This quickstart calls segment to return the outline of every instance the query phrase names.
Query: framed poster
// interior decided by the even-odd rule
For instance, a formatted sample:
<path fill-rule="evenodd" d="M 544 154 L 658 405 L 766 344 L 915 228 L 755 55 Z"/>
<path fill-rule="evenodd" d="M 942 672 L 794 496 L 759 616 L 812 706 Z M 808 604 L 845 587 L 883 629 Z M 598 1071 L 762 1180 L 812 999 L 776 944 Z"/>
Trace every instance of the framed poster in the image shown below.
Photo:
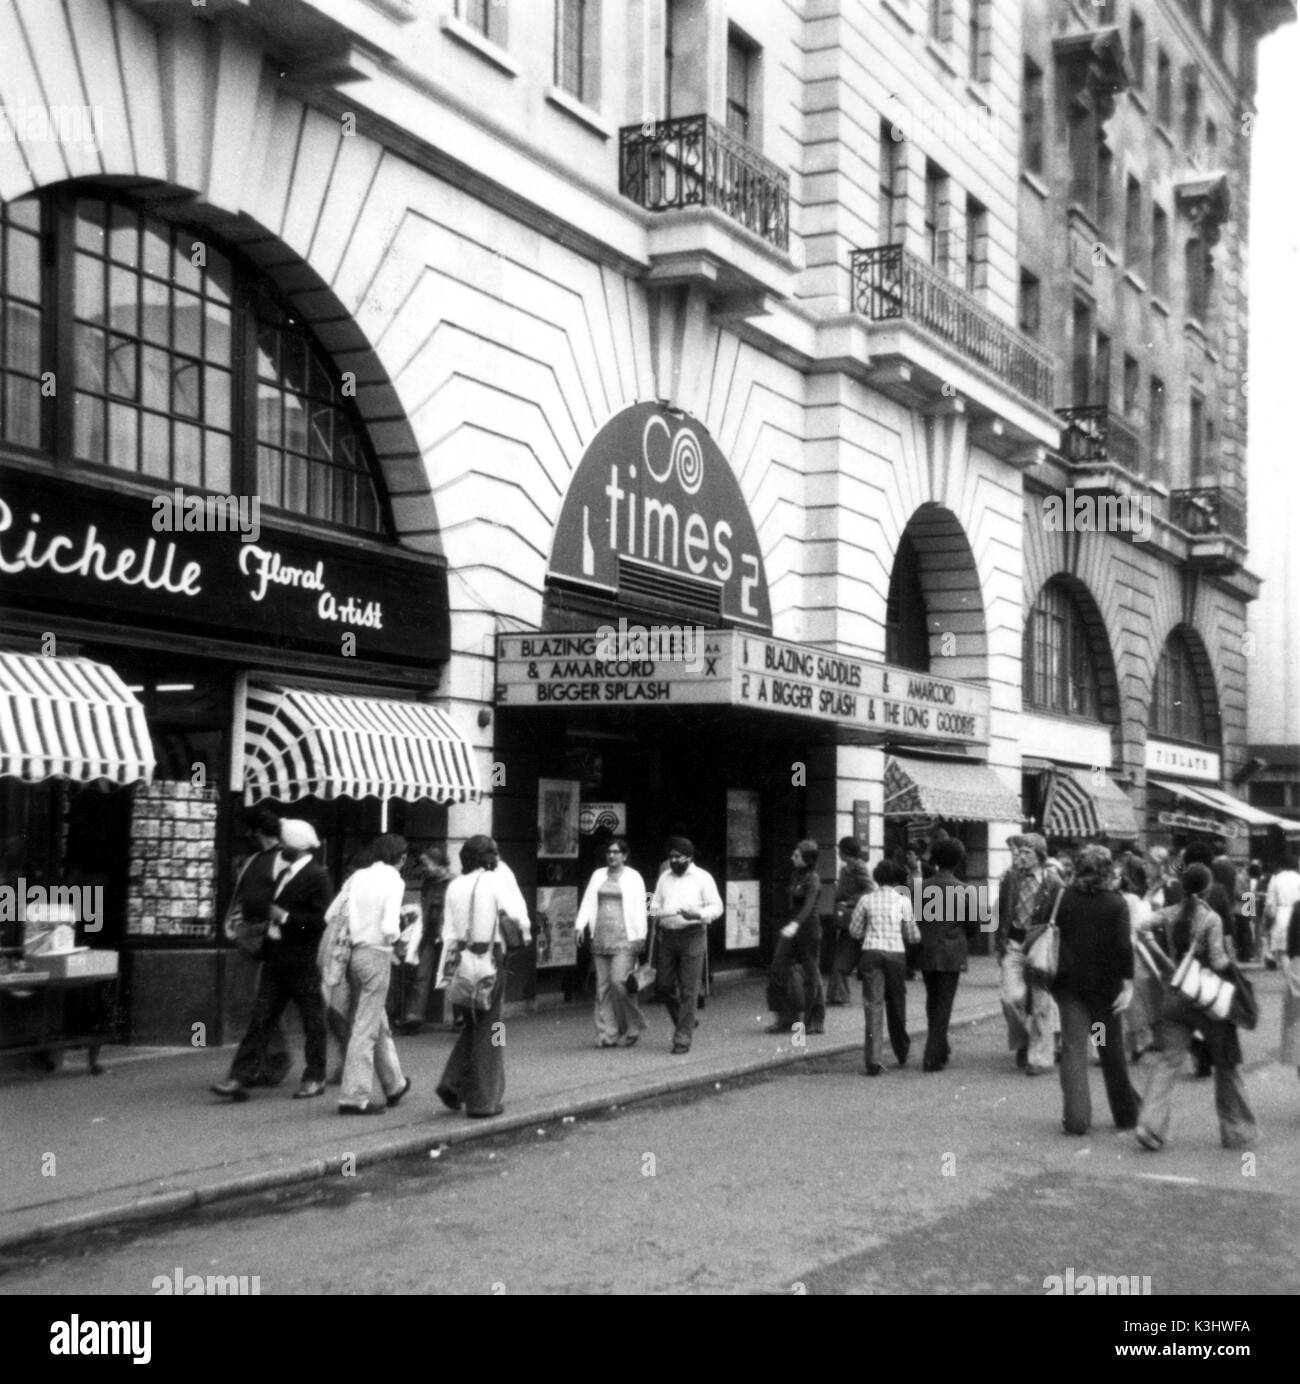
<path fill-rule="evenodd" d="M 579 854 L 579 780 L 542 779 L 538 783 L 538 858 L 577 859 Z"/>
<path fill-rule="evenodd" d="M 541 887 L 537 891 L 537 914 L 536 941 L 538 970 L 576 965 L 577 952 L 575 922 L 578 905 L 577 886 Z"/>
<path fill-rule="evenodd" d="M 733 950 L 753 948 L 759 945 L 760 882 L 756 880 L 728 880 L 726 888 L 726 949 Z"/>
<path fill-rule="evenodd" d="M 852 809 L 852 835 L 860 844 L 865 852 L 869 845 L 870 805 L 869 800 L 853 800 Z"/>
<path fill-rule="evenodd" d="M 761 855 L 759 836 L 759 792 L 750 790 L 730 789 L 727 793 L 727 854 L 729 858 L 754 859 Z"/>

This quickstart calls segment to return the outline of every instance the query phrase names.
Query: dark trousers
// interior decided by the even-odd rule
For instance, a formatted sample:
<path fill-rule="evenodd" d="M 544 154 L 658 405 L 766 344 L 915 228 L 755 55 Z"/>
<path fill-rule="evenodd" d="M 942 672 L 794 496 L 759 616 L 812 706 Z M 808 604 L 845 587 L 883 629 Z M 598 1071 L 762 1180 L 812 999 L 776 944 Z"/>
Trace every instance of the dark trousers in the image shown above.
<path fill-rule="evenodd" d="M 254 1085 L 263 1074 L 270 1044 L 290 1000 L 297 1006 L 305 1037 L 304 1081 L 324 1081 L 326 1065 L 326 1022 L 320 975 L 313 953 L 277 955 L 264 960 L 249 1028 L 237 1051 L 230 1070 L 230 1078 Z"/>
<path fill-rule="evenodd" d="M 1079 995 L 1059 992 L 1056 997 L 1060 1018 L 1061 1042 L 1060 1080 L 1063 1096 L 1063 1122 L 1067 1133 L 1086 1134 L 1091 1126 L 1091 1097 L 1088 1064 L 1091 1031 L 1096 1024 L 1101 1026 L 1100 1052 L 1104 1081 L 1111 1114 L 1118 1129 L 1131 1129 L 1137 1124 L 1139 1099 L 1130 1079 L 1123 1035 L 1122 1017 L 1111 1012 L 1111 1001 L 1095 994 Z"/>
<path fill-rule="evenodd" d="M 960 971 L 922 971 L 926 995 L 927 1033 L 923 1064 L 926 1069 L 936 1069 L 946 1064 L 950 1056 L 948 1030 L 954 1001 L 960 978 Z"/>
<path fill-rule="evenodd" d="M 437 1089 L 440 1099 L 453 1106 L 463 1103 L 467 1114 L 479 1117 L 491 1116 L 502 1112 L 505 1087 L 504 1051 L 504 1026 L 500 1019 L 507 982 L 507 964 L 503 951 L 497 947 L 497 979 L 492 994 L 491 1009 L 481 1012 L 469 1007 L 455 1007 L 454 1014 L 463 1020 L 463 1026 L 447 1061 Z"/>
<path fill-rule="evenodd" d="M 859 966 L 862 988 L 865 1023 L 864 1046 L 864 1061 L 868 1068 L 882 1066 L 885 1031 L 887 1027 L 890 1044 L 900 1065 L 906 1062 L 910 1046 L 906 1023 L 905 954 L 863 949 Z"/>
<path fill-rule="evenodd" d="M 850 999 L 849 977 L 856 971 L 861 953 L 861 942 L 850 935 L 846 928 L 836 927 L 830 930 L 831 944 L 831 958 L 826 988 L 826 1001 L 832 1004 L 848 1003 Z"/>
<path fill-rule="evenodd" d="M 779 937 L 770 970 L 767 994 L 768 1007 L 776 1012 L 776 1022 L 786 1027 L 802 1020 L 806 1027 L 823 1027 L 825 1020 L 825 998 L 819 966 L 822 935 L 820 921 L 815 919 L 804 924 L 793 938 Z M 796 968 L 801 976 L 801 984 L 796 984 Z"/>
<path fill-rule="evenodd" d="M 696 1019 L 697 999 L 702 976 L 707 940 L 707 928 L 701 923 L 678 929 L 660 928 L 658 934 L 656 989 L 664 999 L 675 1030 L 673 1046 L 690 1048 Z"/>
<path fill-rule="evenodd" d="M 273 1086 L 280 1084 L 287 1075 L 292 1063 L 282 1025 L 277 1022 L 270 1031 L 259 1070 L 250 1079 L 246 1084 Z M 239 980 L 240 987 L 257 984 L 261 975 L 254 977 L 251 973 L 259 969 L 261 963 L 242 953 L 234 953 L 234 964 L 240 973 Z M 242 975 L 246 967 L 250 973 L 247 979 Z"/>

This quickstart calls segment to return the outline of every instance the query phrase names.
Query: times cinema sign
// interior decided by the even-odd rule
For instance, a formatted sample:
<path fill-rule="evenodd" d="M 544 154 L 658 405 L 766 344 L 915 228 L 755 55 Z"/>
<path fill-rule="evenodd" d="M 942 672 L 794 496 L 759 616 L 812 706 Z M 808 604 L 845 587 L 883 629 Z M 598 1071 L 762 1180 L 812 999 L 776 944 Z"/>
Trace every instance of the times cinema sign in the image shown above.
<path fill-rule="evenodd" d="M 654 403 L 641 403 L 623 410 L 599 430 L 574 473 L 557 526 L 549 577 L 617 596 L 621 586 L 620 567 L 625 563 L 718 589 L 720 619 L 763 631 L 771 630 L 770 604 L 762 558 L 751 518 L 731 466 L 700 422 Z"/>

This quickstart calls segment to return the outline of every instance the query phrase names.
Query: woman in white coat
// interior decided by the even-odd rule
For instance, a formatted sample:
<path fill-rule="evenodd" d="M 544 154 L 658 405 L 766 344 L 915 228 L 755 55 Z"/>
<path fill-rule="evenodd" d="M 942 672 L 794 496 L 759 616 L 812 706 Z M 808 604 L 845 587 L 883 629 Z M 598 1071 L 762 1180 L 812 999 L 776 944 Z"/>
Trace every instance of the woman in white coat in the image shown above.
<path fill-rule="evenodd" d="M 625 838 L 613 837 L 606 849 L 607 867 L 595 870 L 588 884 L 575 923 L 578 938 L 590 931 L 597 979 L 595 1018 L 598 1047 L 634 1046 L 647 1023 L 634 998 L 627 992 L 626 982 L 647 936 L 646 887 L 641 874 L 627 865 L 628 847 Z"/>

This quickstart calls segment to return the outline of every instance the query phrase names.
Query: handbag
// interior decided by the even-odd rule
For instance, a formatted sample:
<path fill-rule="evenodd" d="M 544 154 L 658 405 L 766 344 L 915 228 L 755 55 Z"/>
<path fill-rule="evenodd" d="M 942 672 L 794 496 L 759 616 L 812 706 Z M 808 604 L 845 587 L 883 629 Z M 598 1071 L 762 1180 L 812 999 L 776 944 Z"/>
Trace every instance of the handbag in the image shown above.
<path fill-rule="evenodd" d="M 491 941 L 485 944 L 463 944 L 447 962 L 443 974 L 448 977 L 447 1004 L 483 1013 L 491 1011 L 498 975 L 494 947 L 500 925 L 500 915 L 498 912 Z M 474 914 L 474 898 L 480 881 L 476 881 L 472 891 L 469 912 L 469 925 L 472 930 Z"/>
<path fill-rule="evenodd" d="M 1059 969 L 1060 951 L 1060 932 L 1056 917 L 1065 889 L 1061 888 L 1057 891 L 1048 920 L 1025 949 L 1025 967 L 1035 981 L 1041 984 L 1048 984 L 1055 980 Z"/>
<path fill-rule="evenodd" d="M 350 880 L 340 891 L 326 913 L 327 929 L 322 938 L 317 958 L 324 988 L 328 991 L 343 983 L 346 978 L 352 950 L 350 931 L 351 913 Z"/>
<path fill-rule="evenodd" d="M 1228 1019 L 1237 987 L 1231 981 L 1200 962 L 1190 948 L 1170 978 L 1170 986 L 1210 1018 L 1220 1020 Z"/>
<path fill-rule="evenodd" d="M 523 948 L 525 944 L 522 927 L 519 921 L 508 914 L 503 910 L 498 910 L 498 926 L 508 952 L 512 952 Z"/>
<path fill-rule="evenodd" d="M 254 960 L 260 960 L 263 956 L 266 930 L 268 925 L 266 920 L 253 920 L 245 917 L 242 903 L 239 897 L 239 890 L 246 873 L 257 857 L 255 853 L 245 861 L 237 878 L 223 924 L 223 931 L 227 940 L 233 942 L 239 951 Z"/>
<path fill-rule="evenodd" d="M 650 939 L 646 960 L 635 966 L 626 979 L 625 986 L 628 995 L 635 995 L 642 991 L 649 990 L 655 985 L 657 971 L 653 964 L 653 952 L 655 936 L 655 930 L 652 923 L 650 931 Z"/>

